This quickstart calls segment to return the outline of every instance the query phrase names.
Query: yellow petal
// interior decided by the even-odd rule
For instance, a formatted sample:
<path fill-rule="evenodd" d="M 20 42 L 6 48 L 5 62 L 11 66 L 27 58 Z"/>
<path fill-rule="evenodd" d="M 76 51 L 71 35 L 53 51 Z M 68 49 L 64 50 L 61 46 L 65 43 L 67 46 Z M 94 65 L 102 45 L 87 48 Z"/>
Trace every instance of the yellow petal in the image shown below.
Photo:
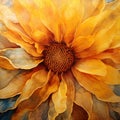
<path fill-rule="evenodd" d="M 102 81 L 98 80 L 91 76 L 86 74 L 81 73 L 77 70 L 74 68 L 72 68 L 72 71 L 75 77 L 81 86 L 85 88 L 87 90 L 96 95 L 97 98 L 103 101 L 112 102 L 120 102 L 120 97 L 115 95 L 110 87 Z"/>
<path fill-rule="evenodd" d="M 84 2 L 83 6 L 84 4 L 84 15 L 83 20 L 91 16 L 98 14 L 102 11 L 105 6 L 105 0 L 86 0 L 82 1 Z"/>
<path fill-rule="evenodd" d="M 95 59 L 88 59 L 86 60 L 82 59 L 84 60 L 80 60 L 76 62 L 75 67 L 78 71 L 83 72 L 89 74 L 96 75 L 105 76 L 107 71 L 106 70 L 106 66 L 102 61 Z"/>
<path fill-rule="evenodd" d="M 108 62 L 106 63 L 112 65 L 111 61 L 112 63 L 113 61 L 113 66 L 117 68 L 117 64 L 118 65 L 118 69 L 119 69 L 120 59 L 120 48 L 118 48 L 114 49 L 106 50 L 106 51 L 99 54 L 95 56 L 95 58 L 100 59 L 106 62 Z M 107 59 L 108 61 L 109 62 L 106 61 Z"/>
<path fill-rule="evenodd" d="M 13 8 L 12 8 L 14 12 L 15 13 L 18 20 L 20 24 L 23 28 L 27 34 L 31 36 L 31 31 L 32 31 L 30 27 L 29 25 L 28 27 L 28 25 L 30 18 L 30 13 L 22 6 L 18 0 L 16 1 L 17 0 L 13 0 Z"/>
<path fill-rule="evenodd" d="M 66 82 L 67 88 L 67 108 L 65 112 L 60 116 L 64 118 L 67 120 L 68 118 L 68 120 L 71 119 L 72 116 L 71 116 L 73 109 L 73 105 L 75 94 L 75 88 L 74 84 L 75 80 L 73 76 L 70 71 L 68 73 L 67 71 L 64 75 L 63 73 L 62 79 Z"/>
<path fill-rule="evenodd" d="M 108 17 L 109 12 L 101 12 L 101 13 L 95 16 L 92 16 L 87 19 L 80 24 L 78 26 L 75 33 L 75 39 L 80 36 L 86 36 L 93 35 L 94 29 L 98 26 L 96 25 L 100 24 L 100 22 L 104 20 L 107 15 Z"/>
<path fill-rule="evenodd" d="M 93 43 L 94 41 L 94 37 L 89 36 L 85 37 L 87 36 L 80 36 L 75 39 L 73 41 L 71 46 L 74 51 L 75 51 L 76 57 L 80 58 L 79 57 L 80 53 L 81 52 L 86 49 L 90 47 Z"/>
<path fill-rule="evenodd" d="M 60 9 L 60 13 L 62 17 L 63 23 L 64 21 L 65 28 L 64 32 L 65 32 L 64 36 L 64 40 L 66 43 L 67 44 L 71 44 L 69 43 L 73 40 L 75 31 L 78 24 L 79 23 L 80 23 L 83 16 L 83 5 L 82 0 L 70 0 L 72 1 L 67 0 L 65 1 L 63 1 L 63 2 Z"/>
<path fill-rule="evenodd" d="M 9 60 L 9 61 L 14 68 L 29 69 L 36 67 L 38 64 L 42 62 L 42 60 L 36 59 L 36 58 L 31 56 L 25 52 L 22 48 L 9 48 L 11 49 L 6 49 L 0 52 L 0 55 L 4 57 L 5 58 L 7 59 L 5 60 Z"/>
<path fill-rule="evenodd" d="M 66 97 L 67 90 L 67 86 L 65 82 L 65 81 L 62 80 L 60 83 L 60 85 L 58 91 L 55 92 L 52 96 L 53 104 L 54 102 L 56 112 L 59 114 L 65 111 L 67 106 L 66 107 L 67 99 L 67 95 Z"/>
<path fill-rule="evenodd" d="M 104 77 L 100 77 L 101 81 L 102 79 L 103 81 L 104 82 L 111 85 L 118 84 L 120 84 L 120 72 L 116 69 L 111 66 L 107 65 L 106 64 L 107 69 L 107 73 Z"/>
<path fill-rule="evenodd" d="M 12 97 L 18 94 L 20 94 L 26 82 L 31 76 L 34 72 L 35 71 L 22 71 L 24 72 L 20 73 L 12 78 L 11 79 L 10 83 L 5 87 L 4 88 L 0 90 L 0 98 L 2 99 L 3 97 L 3 99 Z"/>
<path fill-rule="evenodd" d="M 0 68 L 0 89 L 1 89 L 7 86 L 12 79 L 18 74 L 20 73 L 20 70 L 16 70 L 10 71 L 12 70 L 7 70 Z"/>
<path fill-rule="evenodd" d="M 63 37 L 62 32 L 62 25 L 61 20 L 59 14 L 57 10 L 57 8 L 54 3 L 50 0 L 43 0 L 45 1 L 41 0 L 34 0 L 34 1 L 36 4 L 38 8 L 37 14 L 38 14 L 39 17 L 40 15 L 40 20 L 48 29 L 49 30 L 54 34 L 54 40 L 58 42 L 60 42 L 62 39 L 62 35 Z M 54 20 L 54 24 L 53 22 Z"/>
<path fill-rule="evenodd" d="M 28 26 L 30 27 L 32 31 L 31 32 L 31 37 L 36 41 L 42 44 L 48 43 L 46 44 L 48 44 L 51 37 L 51 34 L 49 30 L 44 25 L 41 21 L 41 19 L 40 21 L 41 17 L 39 13 L 38 12 L 39 10 L 37 5 L 34 5 L 36 4 L 32 1 L 23 0 L 25 1 L 23 1 L 19 0 L 19 4 L 21 4 L 24 9 L 26 9 L 30 14 L 30 18 L 28 22 Z"/>
<path fill-rule="evenodd" d="M 12 119 L 15 120 L 19 120 L 24 113 L 30 111 L 28 110 L 33 110 L 43 103 L 43 102 L 47 100 L 50 95 L 51 94 L 55 92 L 58 88 L 59 84 L 59 79 L 57 75 L 55 74 L 44 87 L 38 89 L 34 92 L 30 98 L 24 101 L 19 104 L 15 113 L 16 114 L 14 114 Z M 17 103 L 15 106 L 16 108 Z"/>
<path fill-rule="evenodd" d="M 46 85 L 46 84 L 48 81 L 51 74 L 49 71 L 49 73 L 42 67 L 40 67 L 40 70 L 34 73 L 31 78 L 27 81 L 24 87 L 20 96 L 17 101 L 17 105 L 18 104 L 23 101 L 29 98 L 34 92 L 36 90 L 39 88 L 41 88 Z"/>
<path fill-rule="evenodd" d="M 33 56 L 37 57 L 41 55 L 38 53 L 37 52 L 35 47 L 33 46 L 35 45 L 32 45 L 26 42 L 17 34 L 8 30 L 7 31 L 7 32 L 2 33 L 4 37 L 5 36 L 10 42 L 12 42 L 20 46 L 22 47 L 20 48 L 24 48 L 27 52 Z"/>
<path fill-rule="evenodd" d="M 58 114 L 55 109 L 55 105 L 51 99 L 49 103 L 48 118 L 50 120 L 55 120 L 58 115 Z"/>
<path fill-rule="evenodd" d="M 71 116 L 73 108 L 74 94 L 75 94 L 74 81 L 75 81 L 71 73 L 72 72 L 68 72 L 64 74 L 60 77 L 62 78 L 62 83 L 61 83 L 59 88 L 57 92 L 54 94 L 53 94 L 52 98 L 55 97 L 54 101 L 50 101 L 50 106 L 48 114 L 49 119 L 54 120 L 60 118 L 58 119 L 65 118 L 63 119 L 67 120 L 71 119 Z M 62 100 L 65 96 L 65 104 L 61 104 L 63 103 L 63 100 Z M 63 92 L 63 93 L 61 96 L 60 94 Z"/>

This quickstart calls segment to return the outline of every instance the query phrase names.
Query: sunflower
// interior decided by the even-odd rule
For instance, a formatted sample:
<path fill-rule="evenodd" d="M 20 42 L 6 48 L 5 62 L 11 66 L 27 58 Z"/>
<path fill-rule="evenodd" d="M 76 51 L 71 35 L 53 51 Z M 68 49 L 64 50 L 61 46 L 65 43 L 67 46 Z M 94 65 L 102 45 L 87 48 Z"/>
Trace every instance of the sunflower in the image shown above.
<path fill-rule="evenodd" d="M 28 0 L 13 0 L 9 6 L 0 4 L 0 35 L 1 33 L 0 42 L 0 112 L 1 112 L 0 116 L 5 119 L 18 120 L 28 119 L 29 120 L 105 120 L 119 119 L 120 107 L 120 95 L 119 91 L 120 77 L 119 68 L 120 70 L 120 0 L 116 0 L 112 2 L 106 3 L 105 0 Z M 9 113 L 9 117 L 8 119 L 5 113 Z M 113 113 L 118 115 L 114 116 Z"/>

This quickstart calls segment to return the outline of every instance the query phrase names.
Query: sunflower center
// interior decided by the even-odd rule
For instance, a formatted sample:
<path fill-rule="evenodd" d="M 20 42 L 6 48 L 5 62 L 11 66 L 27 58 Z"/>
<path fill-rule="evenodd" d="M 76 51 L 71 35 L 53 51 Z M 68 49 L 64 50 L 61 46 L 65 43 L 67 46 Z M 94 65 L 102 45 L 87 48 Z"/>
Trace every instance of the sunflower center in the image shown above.
<path fill-rule="evenodd" d="M 67 47 L 65 44 L 61 43 L 53 43 L 45 49 L 43 53 L 44 57 L 44 63 L 45 65 L 48 69 L 54 71 L 52 72 L 57 72 L 61 73 L 59 72 L 64 72 L 68 70 L 72 65 L 74 61 L 74 55 L 72 50 L 70 49 L 72 48 Z"/>

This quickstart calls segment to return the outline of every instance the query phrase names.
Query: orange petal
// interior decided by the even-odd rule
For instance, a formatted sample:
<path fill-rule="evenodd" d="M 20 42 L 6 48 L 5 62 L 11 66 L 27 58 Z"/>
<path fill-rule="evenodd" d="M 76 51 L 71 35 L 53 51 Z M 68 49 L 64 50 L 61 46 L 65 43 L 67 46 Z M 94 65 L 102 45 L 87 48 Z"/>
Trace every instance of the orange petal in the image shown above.
<path fill-rule="evenodd" d="M 95 37 L 94 36 L 95 41 L 91 47 L 90 50 L 93 51 L 93 54 L 95 50 L 97 54 L 98 53 L 99 53 L 109 48 L 110 44 L 111 44 L 114 37 L 114 35 L 116 32 L 116 26 L 117 28 L 116 24 L 115 24 L 112 25 L 112 23 L 111 24 L 112 26 L 110 27 L 111 26 L 107 27 L 109 26 L 104 26 L 104 29 L 98 32 Z"/>
<path fill-rule="evenodd" d="M 78 60 L 80 61 L 76 62 L 75 67 L 78 71 L 83 72 L 89 74 L 96 75 L 105 76 L 107 71 L 106 70 L 106 66 L 102 61 L 95 59 L 88 59 L 86 60 Z"/>
<path fill-rule="evenodd" d="M 74 79 L 71 73 L 69 72 L 68 72 L 61 76 L 62 78 L 62 82 L 60 84 L 59 90 L 54 94 L 53 94 L 52 98 L 54 98 L 54 101 L 50 101 L 50 107 L 48 113 L 48 115 L 49 119 L 54 120 L 56 117 L 56 119 L 61 118 L 63 118 L 67 120 L 71 119 L 71 116 L 73 108 L 73 103 L 75 90 L 74 85 Z M 65 101 L 61 99 L 65 98 L 64 97 L 66 98 Z M 64 102 L 66 102 L 65 104 L 61 104 Z M 62 93 L 63 95 L 61 96 L 60 94 Z M 63 85 L 63 86 L 60 85 L 64 84 Z M 61 92 L 65 91 L 64 92 L 64 93 Z M 67 90 L 66 88 L 67 86 Z M 62 114 L 59 114 L 60 113 Z"/>
<path fill-rule="evenodd" d="M 95 16 L 90 17 L 84 21 L 80 24 L 78 26 L 75 33 L 75 39 L 80 36 L 91 36 L 89 35 L 93 36 L 94 29 L 98 27 L 96 26 L 99 25 L 101 21 L 104 21 L 105 17 L 108 16 L 109 12 L 101 12 L 101 13 Z"/>
<path fill-rule="evenodd" d="M 66 81 L 61 80 L 60 85 L 58 89 L 52 96 L 52 100 L 54 104 L 56 112 L 59 114 L 65 111 L 67 106 L 66 107 L 67 99 L 67 95 L 66 97 L 67 90 L 67 86 L 65 82 Z"/>
<path fill-rule="evenodd" d="M 67 90 L 67 86 L 65 82 L 65 81 L 62 80 L 60 83 L 60 85 L 58 89 L 54 94 L 53 92 L 52 99 L 52 100 L 50 104 L 50 107 L 48 116 L 50 120 L 55 120 L 55 119 L 59 114 L 64 112 L 66 110 L 67 106 L 67 95 L 66 97 Z"/>
<path fill-rule="evenodd" d="M 35 59 L 37 58 L 31 56 L 25 52 L 22 48 L 9 48 L 11 49 L 6 49 L 0 52 L 0 55 L 4 57 L 4 59 L 5 57 L 7 61 L 8 59 L 9 61 L 14 68 L 26 69 L 30 69 L 35 67 L 40 63 L 43 61 L 39 59 Z"/>
<path fill-rule="evenodd" d="M 94 96 L 93 98 L 93 102 L 92 109 L 92 113 L 90 115 L 89 120 L 106 120 L 104 119 L 108 120 L 112 120 L 112 119 L 109 113 L 109 107 L 107 103 L 97 100 Z"/>
<path fill-rule="evenodd" d="M 18 0 L 16 1 L 17 0 L 13 0 L 13 10 L 16 15 L 17 18 L 20 24 L 28 35 L 31 36 L 31 31 L 32 31 L 29 25 L 28 25 L 30 18 L 30 13 L 22 6 Z"/>
<path fill-rule="evenodd" d="M 2 33 L 4 37 L 5 36 L 10 42 L 12 42 L 20 46 L 22 47 L 20 48 L 23 48 L 30 54 L 36 57 L 40 56 L 40 54 L 36 52 L 36 50 L 34 46 L 35 45 L 32 45 L 26 42 L 17 34 L 8 30 L 7 31 L 7 32 Z"/>
<path fill-rule="evenodd" d="M 12 97 L 18 94 L 20 94 L 27 80 L 30 78 L 34 71 L 22 71 L 22 73 L 20 73 L 12 78 L 11 79 L 10 83 L 5 87 L 4 88 L 0 90 L 0 98 L 2 99 L 3 97 L 3 99 Z M 9 73 L 11 73 L 10 71 Z"/>
<path fill-rule="evenodd" d="M 29 110 L 33 110 L 45 101 L 47 100 L 50 95 L 51 94 L 55 92 L 58 88 L 59 84 L 59 79 L 57 75 L 54 75 L 44 87 L 39 89 L 34 92 L 30 98 L 22 102 L 18 105 L 16 113 L 15 112 L 12 119 L 15 120 L 19 120 L 24 112 L 28 112 Z"/>
<path fill-rule="evenodd" d="M 100 77 L 100 80 L 104 80 L 102 81 L 104 82 L 111 85 L 118 84 L 120 84 L 120 72 L 116 69 L 111 66 L 107 65 L 106 64 L 107 69 L 107 73 L 104 77 Z M 98 79 L 99 79 L 99 78 L 98 77 Z"/>
<path fill-rule="evenodd" d="M 48 115 L 46 114 L 48 111 L 49 105 L 49 101 L 48 100 L 46 101 L 40 105 L 37 109 L 29 113 L 29 115 L 28 120 L 39 120 L 37 119 L 42 120 L 46 120 Z"/>
<path fill-rule="evenodd" d="M 20 70 L 16 70 L 12 71 L 11 70 L 7 70 L 0 68 L 0 89 L 2 89 L 7 86 L 12 79 L 18 74 L 20 73 Z"/>
<path fill-rule="evenodd" d="M 0 56 L 0 67 L 5 69 L 12 70 L 17 69 L 13 67 L 9 61 L 9 60 L 2 56 Z"/>
<path fill-rule="evenodd" d="M 83 88 L 76 82 L 75 85 L 75 91 L 76 89 L 75 96 L 74 103 L 77 104 L 77 105 L 83 107 L 81 108 L 85 108 L 84 109 L 88 114 L 89 117 L 92 112 L 92 107 L 93 103 L 91 94 Z"/>
<path fill-rule="evenodd" d="M 34 42 L 27 34 L 24 30 L 20 25 L 19 22 L 18 22 L 16 17 L 14 13 L 6 6 L 0 6 L 1 11 L 0 14 L 0 19 L 2 22 L 3 24 L 4 22 L 4 26 L 8 28 L 8 29 L 17 33 L 24 39 L 22 40 L 26 40 L 25 41 L 30 43 L 31 44 Z M 8 17 L 6 17 L 7 15 Z M 5 12 L 6 11 L 8 12 Z M 9 13 L 9 16 L 8 15 Z"/>
<path fill-rule="evenodd" d="M 24 87 L 20 96 L 17 101 L 17 105 L 18 104 L 23 101 L 29 98 L 34 92 L 36 90 L 39 88 L 41 88 L 45 86 L 50 78 L 49 78 L 51 74 L 49 71 L 49 73 L 42 67 L 40 67 L 40 70 L 34 73 L 31 78 L 27 81 Z"/>
<path fill-rule="evenodd" d="M 37 14 L 38 14 L 39 17 L 40 15 L 40 20 L 48 29 L 49 30 L 53 33 L 55 38 L 54 39 L 55 41 L 60 42 L 62 39 L 62 33 L 61 35 L 62 31 L 62 27 L 61 20 L 59 14 L 57 10 L 57 8 L 54 3 L 50 0 L 43 0 L 45 1 L 41 0 L 34 0 L 34 1 L 38 8 Z M 54 25 L 53 23 L 54 20 Z"/>
<path fill-rule="evenodd" d="M 40 19 L 41 19 L 41 17 L 38 12 L 39 10 L 37 5 L 34 5 L 36 4 L 32 1 L 28 1 L 28 0 L 21 1 L 19 0 L 19 4 L 21 4 L 24 9 L 26 9 L 30 14 L 30 18 L 28 22 L 28 26 L 30 27 L 32 31 L 31 32 L 31 37 L 36 41 L 42 44 L 48 44 L 50 39 L 52 38 L 50 37 L 52 37 L 50 32 L 43 24 Z"/>
<path fill-rule="evenodd" d="M 110 62 L 113 62 L 114 65 L 113 66 L 117 68 L 117 64 L 118 65 L 118 69 L 119 69 L 120 59 L 120 48 L 118 48 L 114 49 L 106 50 L 106 51 L 99 54 L 95 56 L 95 58 L 100 59 L 104 61 L 108 63 L 107 64 L 110 64 L 111 65 L 111 63 L 109 63 Z M 106 59 L 107 60 L 109 61 L 107 62 Z"/>
<path fill-rule="evenodd" d="M 78 24 L 79 23 L 80 23 L 83 16 L 84 11 L 83 10 L 83 4 L 81 0 L 72 0 L 71 2 L 68 0 L 64 1 L 63 1 L 62 5 L 59 7 L 61 7 L 60 9 L 60 13 L 62 17 L 63 23 L 64 21 L 65 28 L 64 32 L 65 32 L 64 36 L 64 40 L 66 43 L 67 44 L 68 44 L 73 40 L 75 31 Z"/>
<path fill-rule="evenodd" d="M 67 86 L 67 108 L 65 112 L 60 116 L 64 118 L 67 120 L 68 118 L 68 120 L 71 119 L 72 116 L 71 116 L 73 109 L 73 105 L 75 94 L 75 88 L 74 84 L 75 80 L 73 76 L 70 71 L 68 72 L 64 74 L 63 73 L 62 79 L 66 82 Z"/>
<path fill-rule="evenodd" d="M 84 15 L 83 20 L 91 16 L 98 14 L 102 11 L 105 6 L 105 0 L 86 0 L 82 1 L 84 2 L 83 6 L 84 4 Z"/>
<path fill-rule="evenodd" d="M 19 47 L 15 44 L 10 42 L 4 37 L 0 35 L 0 50 L 7 48 L 12 48 Z"/>
<path fill-rule="evenodd" d="M 80 52 L 81 52 L 86 49 L 90 47 L 93 43 L 94 41 L 94 37 L 89 36 L 85 37 L 87 36 L 80 36 L 75 39 L 73 41 L 71 45 L 72 49 L 75 51 L 76 57 L 80 58 L 79 57 Z"/>
<path fill-rule="evenodd" d="M 86 111 L 81 107 L 75 104 L 74 104 L 73 108 L 72 119 L 75 120 L 88 120 L 88 115 Z"/>
<path fill-rule="evenodd" d="M 103 101 L 112 102 L 120 102 L 120 97 L 115 95 L 110 87 L 102 81 L 98 80 L 91 76 L 87 74 L 84 74 L 80 72 L 74 68 L 72 68 L 72 71 L 75 77 L 81 86 L 85 88 L 87 90 L 96 95 L 97 98 Z"/>

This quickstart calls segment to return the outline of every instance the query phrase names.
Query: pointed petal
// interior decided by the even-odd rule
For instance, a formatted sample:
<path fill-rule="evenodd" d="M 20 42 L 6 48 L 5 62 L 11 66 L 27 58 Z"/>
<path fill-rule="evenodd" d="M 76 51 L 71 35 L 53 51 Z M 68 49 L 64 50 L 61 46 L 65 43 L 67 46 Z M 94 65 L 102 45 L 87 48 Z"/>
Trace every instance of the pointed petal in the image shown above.
<path fill-rule="evenodd" d="M 104 102 L 98 100 L 87 91 L 83 88 L 76 82 L 76 88 L 75 86 L 76 90 L 75 103 L 83 108 L 87 111 L 88 115 L 88 120 L 104 120 L 106 118 L 107 120 L 111 120 L 109 114 L 109 110 L 108 105 Z"/>
<path fill-rule="evenodd" d="M 75 94 L 75 86 L 74 85 L 75 79 L 70 71 L 68 72 L 64 74 L 63 73 L 62 79 L 66 82 L 67 86 L 67 107 L 66 111 L 62 114 L 61 113 L 61 117 L 65 118 L 67 120 L 67 119 L 71 119 L 73 117 L 71 116 L 73 109 L 73 105 Z"/>
<path fill-rule="evenodd" d="M 12 82 L 11 81 L 15 76 L 21 72 L 20 70 L 15 70 L 13 71 L 0 68 L 0 89 L 4 88 L 5 87 L 10 83 L 8 82 Z"/>
<path fill-rule="evenodd" d="M 83 3 L 84 1 L 84 15 L 83 20 L 91 16 L 98 14 L 102 11 L 105 6 L 105 0 L 90 0 L 92 1 L 88 0 L 84 0 Z"/>
<path fill-rule="evenodd" d="M 48 112 L 48 116 L 50 120 L 56 120 L 54 119 L 60 120 L 58 119 L 65 118 L 63 119 L 67 120 L 71 119 L 71 116 L 73 108 L 74 93 L 75 91 L 73 79 L 74 81 L 74 79 L 71 73 L 69 72 L 68 72 L 61 76 L 62 78 L 62 83 L 59 85 L 63 85 L 62 86 L 59 87 L 58 93 L 57 91 L 55 94 L 53 94 L 52 98 L 56 96 L 54 95 L 58 95 L 56 94 L 60 95 L 60 88 L 61 87 L 61 92 L 64 92 L 63 95 L 64 93 L 64 96 L 62 95 L 58 97 L 55 98 L 53 102 L 51 99 L 50 103 L 50 107 Z M 65 97 L 65 102 L 66 100 L 65 104 L 63 104 L 63 100 L 61 100 Z M 64 90 L 65 88 L 66 90 Z M 62 99 L 60 99 L 61 97 Z M 66 88 L 67 86 L 67 89 Z"/>
<path fill-rule="evenodd" d="M 30 18 L 30 13 L 22 6 L 18 0 L 16 1 L 17 0 L 13 0 L 13 9 L 16 16 L 20 24 L 28 35 L 31 35 L 31 31 L 32 31 L 30 27 L 28 25 Z"/>
<path fill-rule="evenodd" d="M 37 57 L 41 55 L 38 53 L 37 53 L 36 49 L 33 44 L 30 44 L 24 41 L 21 37 L 20 35 L 19 37 L 19 35 L 15 33 L 10 31 L 11 30 L 7 30 L 7 31 L 2 33 L 2 35 L 6 37 L 9 41 L 14 43 L 21 47 L 22 48 L 24 48 L 27 52 L 33 56 Z"/>
<path fill-rule="evenodd" d="M 27 53 L 21 48 L 12 48 L 14 49 L 10 48 L 12 49 L 6 49 L 0 52 L 0 55 L 9 60 L 9 61 L 12 65 L 13 67 L 23 69 L 30 69 L 36 67 L 40 62 L 41 64 L 42 60 L 36 59 L 37 58 L 31 56 Z"/>
<path fill-rule="evenodd" d="M 80 73 L 79 71 L 74 68 L 72 68 L 72 71 L 75 77 L 81 86 L 82 86 L 87 90 L 96 95 L 97 98 L 103 101 L 112 102 L 120 102 L 120 97 L 115 95 L 110 87 L 102 81 L 98 80 L 91 76 L 87 74 Z"/>
<path fill-rule="evenodd" d="M 51 99 L 49 103 L 48 118 L 50 120 L 55 120 L 58 115 L 58 114 L 55 109 L 55 105 Z"/>
<path fill-rule="evenodd" d="M 80 23 L 83 16 L 83 11 L 84 13 L 83 9 L 83 5 L 82 0 L 74 0 L 76 1 L 72 0 L 71 2 L 68 0 L 67 0 L 63 2 L 61 6 L 60 11 L 62 18 L 63 21 L 65 26 L 65 31 L 63 32 L 65 32 L 64 36 L 64 40 L 66 43 L 67 44 L 68 44 L 73 40 L 75 31 L 78 24 L 79 23 Z"/>
<path fill-rule="evenodd" d="M 16 95 L 20 94 L 27 80 L 30 79 L 31 76 L 34 72 L 34 70 L 30 70 L 32 71 L 23 71 L 18 74 L 15 76 L 14 75 L 14 79 L 13 77 L 10 82 L 7 86 L 2 89 L 0 89 L 0 98 L 7 98 L 12 97 Z"/>
<path fill-rule="evenodd" d="M 105 76 L 107 71 L 106 70 L 106 66 L 102 61 L 95 59 L 90 59 L 86 60 L 83 60 L 76 62 L 75 67 L 78 71 L 83 72 L 89 74 L 96 75 Z"/>
<path fill-rule="evenodd" d="M 39 71 L 35 72 L 32 76 L 26 83 L 19 98 L 18 97 L 17 104 L 18 104 L 23 101 L 29 98 L 34 92 L 36 90 L 39 88 L 41 88 L 46 85 L 49 79 L 50 79 L 51 74 L 49 71 L 49 73 L 45 70 L 46 69 L 41 66 Z"/>
<path fill-rule="evenodd" d="M 0 20 L 1 18 L 2 23 L 4 23 L 4 26 L 10 30 L 16 33 L 22 37 L 24 41 L 25 40 L 27 43 L 28 41 L 31 45 L 33 42 L 33 41 L 27 34 L 21 26 L 18 21 L 14 13 L 6 6 L 0 6 L 1 11 L 2 9 L 0 16 Z M 9 18 L 5 16 L 8 16 L 8 12 L 10 17 Z M 5 12 L 7 9 L 7 13 Z"/>
<path fill-rule="evenodd" d="M 53 33 L 55 38 L 54 39 L 55 41 L 60 42 L 62 39 L 62 33 L 61 35 L 62 31 L 62 25 L 61 20 L 59 14 L 57 10 L 57 8 L 54 3 L 50 0 L 43 0 L 45 1 L 38 0 L 34 0 L 34 1 L 38 8 L 38 12 L 37 13 L 40 17 L 40 21 Z M 54 25 L 53 23 L 54 20 Z"/>
<path fill-rule="evenodd" d="M 18 120 L 20 119 L 22 114 L 30 110 L 33 110 L 45 101 L 47 100 L 50 95 L 51 94 L 55 92 L 58 88 L 59 84 L 59 79 L 57 75 L 54 75 L 44 87 L 39 89 L 34 92 L 30 98 L 22 102 L 18 105 L 16 113 L 13 115 L 13 120 Z M 17 103 L 15 106 L 16 108 Z"/>
<path fill-rule="evenodd" d="M 55 107 L 55 112 L 56 110 L 57 114 L 59 114 L 65 111 L 67 106 L 66 107 L 67 101 L 67 95 L 66 97 L 67 90 L 67 86 L 65 82 L 66 81 L 61 80 L 60 85 L 58 89 L 52 96 L 52 100 Z"/>
<path fill-rule="evenodd" d="M 75 39 L 73 41 L 71 45 L 72 49 L 74 50 L 77 57 L 79 57 L 80 52 L 81 52 L 86 49 L 90 47 L 93 43 L 94 41 L 93 37 L 89 36 L 85 37 L 87 36 L 80 36 Z"/>
<path fill-rule="evenodd" d="M 35 41 L 41 43 L 39 44 L 44 44 L 44 45 L 49 43 L 49 39 L 50 40 L 52 36 L 49 30 L 44 25 L 41 21 L 40 18 L 41 20 L 41 18 L 38 12 L 39 10 L 37 5 L 34 5 L 36 4 L 32 1 L 24 0 L 25 1 L 18 0 L 20 5 L 29 12 L 30 16 L 30 18 L 27 24 L 31 29 L 31 38 L 35 39 L 33 40 Z"/>
<path fill-rule="evenodd" d="M 95 56 L 95 58 L 100 59 L 108 63 L 107 64 L 110 64 L 112 67 L 112 65 L 117 68 L 119 69 L 120 59 L 120 48 L 118 48 L 114 49 L 106 50 L 106 51 L 99 54 Z M 107 61 L 108 59 L 108 62 Z M 111 62 L 113 63 L 110 63 Z"/>
<path fill-rule="evenodd" d="M 108 16 L 109 12 L 101 12 L 101 13 L 95 16 L 92 16 L 87 19 L 80 24 L 78 26 L 75 33 L 75 39 L 80 36 L 88 36 L 93 35 L 94 29 L 97 28 L 98 24 L 100 27 L 99 23 L 100 25 L 101 21 L 104 21 L 105 17 Z"/>

